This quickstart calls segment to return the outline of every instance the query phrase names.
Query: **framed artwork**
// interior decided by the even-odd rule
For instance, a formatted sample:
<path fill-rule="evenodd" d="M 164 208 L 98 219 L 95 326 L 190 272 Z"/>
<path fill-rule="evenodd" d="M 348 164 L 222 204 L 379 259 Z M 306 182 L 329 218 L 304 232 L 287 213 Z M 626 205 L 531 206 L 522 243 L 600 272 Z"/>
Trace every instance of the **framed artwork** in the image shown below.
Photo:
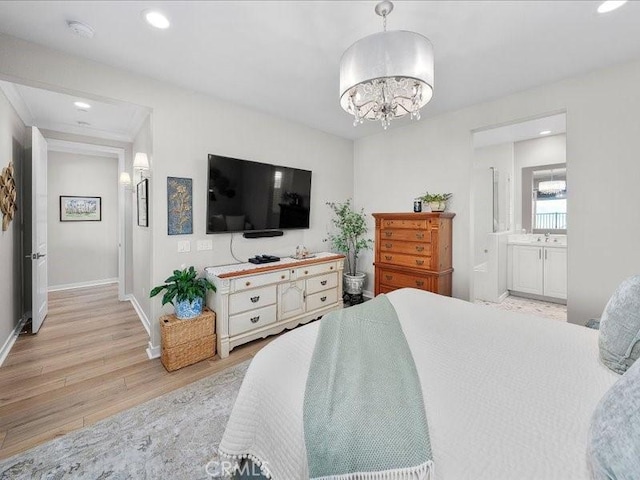
<path fill-rule="evenodd" d="M 168 216 L 168 234 L 171 235 L 193 234 L 192 179 L 188 178 L 167 177 L 167 184 Z"/>
<path fill-rule="evenodd" d="M 60 222 L 87 221 L 102 221 L 101 197 L 77 196 L 60 196 Z"/>
<path fill-rule="evenodd" d="M 148 219 L 148 179 L 144 179 L 138 183 L 136 188 L 137 196 L 137 218 L 138 226 L 147 227 L 149 226 Z"/>

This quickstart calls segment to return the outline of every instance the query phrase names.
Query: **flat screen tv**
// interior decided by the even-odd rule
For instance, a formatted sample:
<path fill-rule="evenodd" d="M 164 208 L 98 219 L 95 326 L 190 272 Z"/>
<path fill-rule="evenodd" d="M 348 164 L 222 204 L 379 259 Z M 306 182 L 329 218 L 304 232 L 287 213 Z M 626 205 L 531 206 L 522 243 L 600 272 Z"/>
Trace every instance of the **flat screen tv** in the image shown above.
<path fill-rule="evenodd" d="M 290 229 L 309 229 L 311 182 L 312 171 L 304 170 L 209 154 L 208 162 L 207 234 Z"/>

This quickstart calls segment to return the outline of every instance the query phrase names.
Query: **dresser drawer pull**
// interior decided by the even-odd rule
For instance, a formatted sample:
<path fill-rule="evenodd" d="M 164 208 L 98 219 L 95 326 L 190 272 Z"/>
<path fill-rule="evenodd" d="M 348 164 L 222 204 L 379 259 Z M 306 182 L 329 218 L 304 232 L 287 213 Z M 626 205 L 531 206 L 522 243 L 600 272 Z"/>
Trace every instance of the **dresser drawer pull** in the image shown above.
<path fill-rule="evenodd" d="M 260 298 L 260 296 L 255 296 L 250 298 L 251 302 L 254 303 L 258 302 Z"/>
<path fill-rule="evenodd" d="M 324 296 L 320 298 L 321 302 L 325 302 L 327 298 L 328 297 Z"/>
<path fill-rule="evenodd" d="M 391 243 L 387 243 L 386 242 L 385 247 L 389 249 L 392 248 L 392 244 Z"/>
<path fill-rule="evenodd" d="M 388 262 L 389 261 L 392 259 L 392 256 L 386 255 L 385 258 Z"/>
<path fill-rule="evenodd" d="M 254 324 L 258 322 L 260 318 L 260 316 L 255 316 L 257 317 L 251 317 L 250 320 Z"/>
<path fill-rule="evenodd" d="M 393 232 L 385 232 L 385 234 L 387 237 L 391 237 L 393 234 Z"/>
<path fill-rule="evenodd" d="M 421 266 L 422 265 L 424 264 L 424 260 L 416 260 L 416 264 Z"/>
<path fill-rule="evenodd" d="M 247 287 L 251 285 L 251 282 L 247 281 L 245 284 L 246 287 L 247 285 Z"/>
<path fill-rule="evenodd" d="M 327 280 L 324 280 L 320 282 L 322 286 L 325 286 L 327 284 Z"/>
<path fill-rule="evenodd" d="M 308 270 L 305 270 L 304 273 L 306 275 L 309 273 Z"/>
<path fill-rule="evenodd" d="M 424 286 L 424 281 L 418 280 L 416 280 L 416 284 L 419 288 L 420 287 Z"/>
<path fill-rule="evenodd" d="M 285 279 L 285 275 L 281 275 L 281 279 Z"/>
<path fill-rule="evenodd" d="M 392 280 L 393 276 L 391 275 L 386 274 L 385 277 L 387 280 Z"/>
<path fill-rule="evenodd" d="M 419 239 L 424 239 L 424 233 L 416 233 L 416 238 Z"/>
<path fill-rule="evenodd" d="M 424 246 L 416 246 L 416 251 L 420 252 L 424 251 Z"/>

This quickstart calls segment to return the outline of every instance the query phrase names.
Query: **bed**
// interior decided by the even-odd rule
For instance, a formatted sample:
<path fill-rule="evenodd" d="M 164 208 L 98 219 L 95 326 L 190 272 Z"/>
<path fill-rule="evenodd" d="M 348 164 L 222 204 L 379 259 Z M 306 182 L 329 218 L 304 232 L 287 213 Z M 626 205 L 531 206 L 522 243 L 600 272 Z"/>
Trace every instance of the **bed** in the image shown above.
<path fill-rule="evenodd" d="M 498 310 L 413 289 L 403 289 L 389 293 L 388 298 L 396 310 L 418 370 L 429 425 L 436 480 L 485 479 L 590 479 L 586 459 L 587 435 L 592 414 L 599 400 L 619 377 L 598 361 L 598 331 L 562 322 Z M 220 445 L 220 452 L 262 463 L 266 473 L 274 479 L 295 480 L 308 478 L 302 418 L 305 384 L 319 324 L 315 322 L 288 333 L 272 342 L 257 354 L 248 370 Z"/>

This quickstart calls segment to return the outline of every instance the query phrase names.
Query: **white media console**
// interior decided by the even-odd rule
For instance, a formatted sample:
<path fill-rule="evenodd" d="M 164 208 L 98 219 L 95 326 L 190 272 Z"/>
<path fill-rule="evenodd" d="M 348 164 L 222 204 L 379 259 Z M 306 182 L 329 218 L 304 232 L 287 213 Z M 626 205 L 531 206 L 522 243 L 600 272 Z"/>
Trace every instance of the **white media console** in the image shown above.
<path fill-rule="evenodd" d="M 217 350 L 221 358 L 227 357 L 232 349 L 247 342 L 274 334 L 318 318 L 333 310 L 342 308 L 342 276 L 344 264 L 344 256 L 330 253 L 318 253 L 315 257 L 302 260 L 287 257 L 277 262 L 259 265 L 248 263 L 205 268 L 207 278 L 216 286 L 216 293 L 208 293 L 207 304 L 216 314 Z"/>

